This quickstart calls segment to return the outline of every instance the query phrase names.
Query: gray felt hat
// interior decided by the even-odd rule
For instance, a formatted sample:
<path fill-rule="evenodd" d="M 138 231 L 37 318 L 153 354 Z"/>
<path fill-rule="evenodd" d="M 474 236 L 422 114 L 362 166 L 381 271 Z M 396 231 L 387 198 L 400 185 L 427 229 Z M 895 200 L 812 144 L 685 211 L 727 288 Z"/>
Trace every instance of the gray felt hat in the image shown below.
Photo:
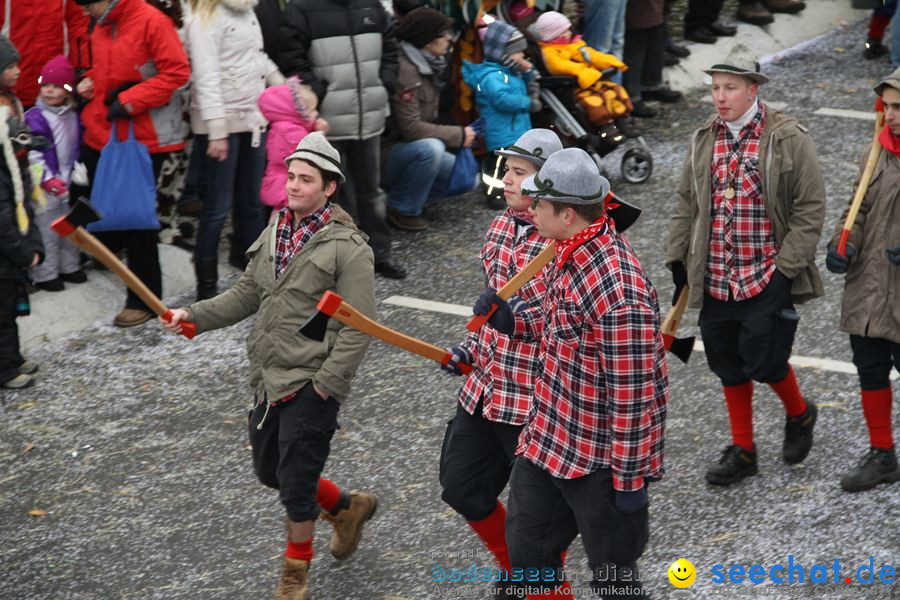
<path fill-rule="evenodd" d="M 553 153 L 546 161 L 538 173 L 529 176 L 521 184 L 522 195 L 534 198 L 572 204 L 586 205 L 603 203 L 610 190 L 610 182 L 600 174 L 597 164 L 585 151 L 578 148 L 567 148 Z"/>
<path fill-rule="evenodd" d="M 757 55 L 750 50 L 747 46 L 742 43 L 736 43 L 722 62 L 715 64 L 704 72 L 710 76 L 716 73 L 728 73 L 743 76 L 748 78 L 760 85 L 768 82 L 769 78 L 760 72 L 760 67 Z"/>
<path fill-rule="evenodd" d="M 515 143 L 506 148 L 495 151 L 497 155 L 523 158 L 541 167 L 550 155 L 562 149 L 562 144 L 556 133 L 548 129 L 537 128 L 529 130 L 517 139 Z"/>
<path fill-rule="evenodd" d="M 880 97 L 883 93 L 885 87 L 890 87 L 900 92 L 900 68 L 896 68 L 891 74 L 879 81 L 879 82 L 874 89 Z"/>
<path fill-rule="evenodd" d="M 297 145 L 295 151 L 284 159 L 285 164 L 289 165 L 292 160 L 299 159 L 306 160 L 322 170 L 338 174 L 340 184 L 345 182 L 345 178 L 341 170 L 340 154 L 327 140 L 321 132 L 315 131 L 306 135 Z"/>

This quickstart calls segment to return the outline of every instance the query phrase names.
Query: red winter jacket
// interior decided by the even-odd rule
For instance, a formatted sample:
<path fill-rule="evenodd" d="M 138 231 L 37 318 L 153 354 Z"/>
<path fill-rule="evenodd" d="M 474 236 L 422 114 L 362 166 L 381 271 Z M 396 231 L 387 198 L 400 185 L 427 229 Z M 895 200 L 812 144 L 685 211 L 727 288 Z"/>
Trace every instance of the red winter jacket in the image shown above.
<path fill-rule="evenodd" d="M 87 35 L 88 20 L 81 7 L 72 0 L 0 0 L 0 31 L 7 36 L 20 52 L 21 58 L 19 65 L 22 73 L 13 91 L 26 107 L 33 106 L 39 91 L 38 78 L 44 66 L 51 58 L 65 53 L 76 68 L 89 66 Z"/>
<path fill-rule="evenodd" d="M 98 21 L 91 36 L 93 67 L 84 75 L 94 80 L 94 96 L 81 113 L 85 130 L 84 143 L 99 151 L 109 140 L 111 123 L 107 118 L 108 107 L 104 102 L 109 92 L 129 83 L 136 84 L 118 94 L 118 99 L 134 117 L 136 138 L 147 146 L 151 154 L 183 149 L 187 125 L 183 117 L 182 90 L 190 78 L 190 67 L 181 41 L 171 20 L 160 11 L 141 0 L 112 0 L 107 14 Z M 118 131 L 121 140 L 127 135 L 127 122 L 119 120 Z"/>

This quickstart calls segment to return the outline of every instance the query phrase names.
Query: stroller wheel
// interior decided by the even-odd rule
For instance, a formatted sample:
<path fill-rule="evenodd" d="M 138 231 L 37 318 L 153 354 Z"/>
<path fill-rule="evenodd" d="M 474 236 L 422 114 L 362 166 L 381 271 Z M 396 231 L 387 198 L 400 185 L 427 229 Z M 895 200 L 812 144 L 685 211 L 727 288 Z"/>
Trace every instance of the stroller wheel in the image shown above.
<path fill-rule="evenodd" d="M 642 148 L 630 148 L 625 153 L 622 159 L 621 166 L 621 172 L 624 179 L 630 183 L 643 183 L 647 181 L 652 173 L 653 163 L 652 156 Z"/>

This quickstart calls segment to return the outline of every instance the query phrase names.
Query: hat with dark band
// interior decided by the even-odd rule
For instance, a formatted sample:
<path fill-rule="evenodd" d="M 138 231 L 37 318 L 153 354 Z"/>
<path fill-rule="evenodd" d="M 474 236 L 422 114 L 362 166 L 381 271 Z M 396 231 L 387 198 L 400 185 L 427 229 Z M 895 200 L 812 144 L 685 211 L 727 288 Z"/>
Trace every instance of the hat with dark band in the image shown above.
<path fill-rule="evenodd" d="M 722 63 L 715 64 L 704 72 L 709 75 L 717 73 L 727 73 L 747 77 L 757 84 L 763 84 L 769 82 L 769 77 L 761 73 L 758 58 L 747 46 L 742 43 L 737 43 L 732 48 Z"/>
<path fill-rule="evenodd" d="M 321 132 L 315 131 L 306 135 L 297 145 L 295 151 L 284 159 L 284 163 L 289 166 L 291 161 L 298 159 L 308 161 L 320 169 L 338 175 L 340 183 L 345 183 L 345 178 L 341 170 L 340 154 L 327 140 Z"/>
<path fill-rule="evenodd" d="M 522 158 L 531 162 L 540 167 L 545 163 L 549 156 L 563 148 L 562 144 L 556 133 L 548 129 L 537 128 L 529 130 L 519 137 L 514 144 L 504 149 L 495 150 L 495 154 L 501 156 Z"/>

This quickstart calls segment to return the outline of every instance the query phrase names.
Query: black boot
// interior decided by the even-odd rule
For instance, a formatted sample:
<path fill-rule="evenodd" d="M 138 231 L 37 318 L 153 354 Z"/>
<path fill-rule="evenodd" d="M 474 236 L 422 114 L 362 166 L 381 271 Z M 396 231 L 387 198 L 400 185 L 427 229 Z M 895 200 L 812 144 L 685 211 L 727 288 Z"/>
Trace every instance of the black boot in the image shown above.
<path fill-rule="evenodd" d="M 719 460 L 708 468 L 706 474 L 706 479 L 709 483 L 717 485 L 729 485 L 735 483 L 748 476 L 756 475 L 758 471 L 755 446 L 752 451 L 747 451 L 738 445 L 730 445 L 723 453 Z"/>
<path fill-rule="evenodd" d="M 842 487 L 845 491 L 854 492 L 870 489 L 882 483 L 892 483 L 900 480 L 900 469 L 894 448 L 886 449 L 871 447 L 869 453 L 864 457 L 859 466 L 843 475 L 840 482 Z"/>
<path fill-rule="evenodd" d="M 807 408 L 800 416 L 787 418 L 785 428 L 785 436 L 783 448 L 783 458 L 787 464 L 797 464 L 803 461 L 808 455 L 813 444 L 813 431 L 817 418 L 817 407 L 812 401 L 807 400 Z"/>
<path fill-rule="evenodd" d="M 195 269 L 197 284 L 197 300 L 202 300 L 211 298 L 217 296 L 217 288 L 218 272 L 216 259 L 201 259 L 195 261 Z"/>

